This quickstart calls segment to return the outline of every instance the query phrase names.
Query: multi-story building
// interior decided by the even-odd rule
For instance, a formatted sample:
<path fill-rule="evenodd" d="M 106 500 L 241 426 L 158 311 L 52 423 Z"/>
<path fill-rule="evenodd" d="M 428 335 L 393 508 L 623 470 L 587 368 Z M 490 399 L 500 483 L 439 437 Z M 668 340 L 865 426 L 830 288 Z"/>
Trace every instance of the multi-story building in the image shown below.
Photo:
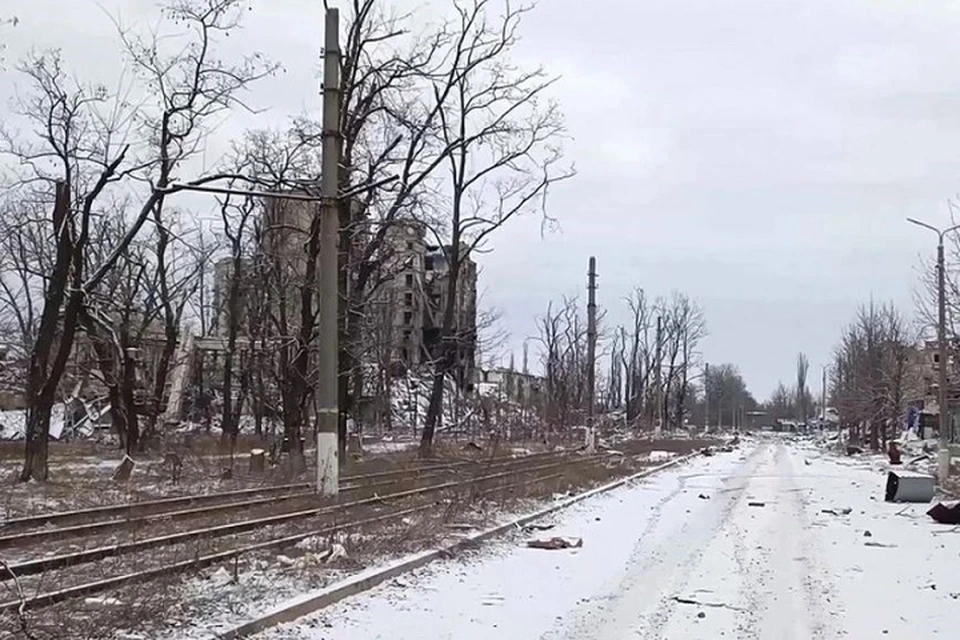
<path fill-rule="evenodd" d="M 426 241 L 426 228 L 415 220 L 393 225 L 386 235 L 384 265 L 384 273 L 388 275 L 375 298 L 378 305 L 385 310 L 393 347 L 392 359 L 409 367 L 429 362 L 441 355 L 443 317 L 447 304 L 449 288 L 449 263 L 450 247 L 432 245 Z M 477 266 L 470 258 L 461 260 L 458 278 L 452 331 L 448 339 L 455 340 L 457 352 L 454 376 L 463 387 L 472 383 L 476 355 L 477 293 Z"/>
<path fill-rule="evenodd" d="M 366 311 L 366 331 L 377 333 L 369 337 L 387 361 L 379 364 L 401 363 L 408 368 L 427 363 L 440 356 L 443 319 L 449 291 L 449 248 L 428 243 L 426 226 L 415 220 L 390 225 L 386 232 L 380 257 L 379 285 Z M 299 317 L 300 291 L 306 274 L 310 226 L 318 212 L 314 203 L 278 199 L 265 201 L 261 248 L 266 272 L 271 282 L 255 284 L 259 287 L 268 287 L 269 312 L 277 323 L 281 317 L 287 332 L 295 331 Z M 456 340 L 456 360 L 454 376 L 463 387 L 472 383 L 476 357 L 477 291 L 477 266 L 470 258 L 461 260 L 450 340 Z M 233 276 L 230 258 L 217 262 L 215 293 L 218 317 L 218 333 L 223 333 L 227 320 L 225 301 L 228 284 Z M 243 286 L 242 297 L 248 296 L 250 286 Z M 245 261 L 244 269 L 252 267 L 253 262 Z M 241 320 L 242 333 L 246 331 L 245 320 Z M 278 326 L 272 329 L 284 331 L 284 327 Z"/>
<path fill-rule="evenodd" d="M 383 270 L 385 277 L 373 303 L 381 309 L 378 319 L 383 321 L 385 335 L 381 337 L 389 346 L 392 360 L 410 366 L 422 363 L 425 357 L 423 337 L 425 314 L 428 300 L 424 267 L 426 261 L 427 247 L 425 240 L 425 229 L 415 221 L 392 226 L 386 233 L 384 245 Z"/>
<path fill-rule="evenodd" d="M 931 431 L 940 412 L 939 401 L 939 346 L 937 341 L 925 341 L 922 347 L 910 349 L 907 360 L 905 387 L 905 396 L 910 403 L 919 413 L 921 422 L 930 426 Z M 956 356 L 949 357 L 947 365 L 948 391 L 948 404 L 954 414 L 960 401 L 960 368 Z M 956 354 L 960 345 L 955 340 L 948 348 L 948 353 Z"/>

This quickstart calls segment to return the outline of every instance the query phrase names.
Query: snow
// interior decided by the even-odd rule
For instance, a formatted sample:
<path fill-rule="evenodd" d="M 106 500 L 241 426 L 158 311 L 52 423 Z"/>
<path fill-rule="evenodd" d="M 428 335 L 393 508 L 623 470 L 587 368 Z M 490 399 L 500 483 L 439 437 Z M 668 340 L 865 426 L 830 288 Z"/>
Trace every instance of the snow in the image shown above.
<path fill-rule="evenodd" d="M 553 530 L 510 536 L 458 559 L 435 563 L 286 626 L 263 633 L 264 638 L 444 639 L 471 640 L 492 637 L 558 639 L 683 638 L 781 639 L 798 638 L 920 638 L 952 636 L 948 617 L 960 598 L 960 573 L 955 571 L 958 553 L 956 529 L 935 524 L 925 513 L 928 506 L 883 503 L 885 472 L 874 460 L 860 461 L 823 452 L 809 444 L 776 437 L 746 441 L 741 450 L 703 458 L 582 503 L 555 517 Z M 582 537 L 583 548 L 553 551 L 526 548 L 525 539 L 556 536 Z"/>
<path fill-rule="evenodd" d="M 668 460 L 676 456 L 676 452 L 655 450 L 648 453 L 648 460 L 655 462 Z"/>

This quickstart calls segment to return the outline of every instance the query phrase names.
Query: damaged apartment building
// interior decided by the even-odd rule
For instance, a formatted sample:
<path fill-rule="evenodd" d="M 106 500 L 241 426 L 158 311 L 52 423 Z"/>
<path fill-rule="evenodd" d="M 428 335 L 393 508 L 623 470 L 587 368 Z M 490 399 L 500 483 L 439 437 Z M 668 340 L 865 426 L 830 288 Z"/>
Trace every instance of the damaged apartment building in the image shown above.
<path fill-rule="evenodd" d="M 428 242 L 426 226 L 414 220 L 394 223 L 386 231 L 379 263 L 378 284 L 365 309 L 366 327 L 370 343 L 376 345 L 376 356 L 366 354 L 369 361 L 396 369 L 413 369 L 429 363 L 440 354 L 443 314 L 447 303 L 450 271 L 447 259 L 451 249 Z M 285 318 L 284 326 L 273 327 L 281 335 L 293 334 L 299 313 L 299 296 L 296 290 L 306 271 L 306 248 L 310 224 L 316 205 L 302 202 L 277 200 L 265 203 L 260 248 L 274 270 L 282 271 L 288 291 L 275 293 L 269 309 L 261 309 L 261 314 Z M 461 260 L 451 340 L 456 340 L 457 355 L 453 375 L 461 388 L 468 388 L 475 376 L 477 341 L 477 266 L 470 258 Z M 225 257 L 215 267 L 215 334 L 224 335 L 229 317 L 224 302 L 233 270 L 231 259 Z M 243 278 L 240 294 L 243 301 L 238 307 L 240 332 L 245 335 L 250 326 L 246 302 L 252 295 L 257 278 Z M 244 259 L 241 270 L 253 270 L 255 262 Z"/>
<path fill-rule="evenodd" d="M 411 369 L 428 363 L 441 355 L 443 315 L 448 303 L 450 269 L 448 258 L 452 247 L 428 243 L 426 226 L 414 221 L 406 221 L 392 225 L 385 238 L 386 277 L 375 297 L 375 301 L 385 313 L 390 334 L 388 341 L 392 346 L 392 361 Z M 474 378 L 477 346 L 477 264 L 468 258 L 461 258 L 454 305 L 453 328 L 448 339 L 455 340 L 457 352 L 453 376 L 461 388 L 469 388 Z"/>

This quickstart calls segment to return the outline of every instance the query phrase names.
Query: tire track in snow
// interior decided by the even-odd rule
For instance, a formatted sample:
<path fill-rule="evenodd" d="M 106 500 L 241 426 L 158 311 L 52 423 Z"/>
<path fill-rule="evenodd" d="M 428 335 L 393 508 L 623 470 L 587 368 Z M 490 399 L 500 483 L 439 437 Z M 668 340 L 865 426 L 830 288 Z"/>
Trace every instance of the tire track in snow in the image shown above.
<path fill-rule="evenodd" d="M 690 575 L 713 540 L 722 531 L 750 482 L 750 476 L 769 454 L 771 448 L 766 444 L 757 444 L 735 470 L 720 477 L 720 483 L 733 486 L 716 488 L 717 498 L 704 505 L 705 512 L 700 513 L 698 518 L 683 517 L 676 531 L 664 530 L 663 510 L 687 488 L 689 479 L 695 477 L 718 477 L 713 474 L 690 474 L 679 477 L 680 485 L 657 503 L 622 574 L 600 594 L 589 599 L 542 636 L 543 640 L 582 638 L 621 638 L 625 637 L 656 638 L 674 613 L 677 603 L 672 597 L 689 582 Z M 664 536 L 651 547 L 648 538 L 659 531 Z"/>
<path fill-rule="evenodd" d="M 733 525 L 749 559 L 745 563 L 740 597 L 749 612 L 737 619 L 737 639 L 827 640 L 837 637 L 830 619 L 831 614 L 824 610 L 824 602 L 831 601 L 831 581 L 819 562 L 817 543 L 810 524 L 788 448 L 780 442 L 773 453 L 777 479 L 773 487 L 765 487 L 766 499 L 762 523 L 744 526 L 748 521 L 735 518 Z"/>
<path fill-rule="evenodd" d="M 799 563 L 802 568 L 802 580 L 807 611 L 811 621 L 812 638 L 829 640 L 840 636 L 836 621 L 843 614 L 836 605 L 839 601 L 832 576 L 823 565 L 819 542 L 814 534 L 815 530 L 809 517 L 809 502 L 806 498 L 807 491 L 796 482 L 799 476 L 794 469 L 791 452 L 781 444 L 783 454 L 781 463 L 783 467 L 787 486 L 781 493 L 791 504 L 791 512 L 797 520 L 801 533 L 797 541 L 801 552 Z M 819 475 L 804 475 L 809 478 L 819 478 Z"/>
<path fill-rule="evenodd" d="M 751 453 L 744 468 L 739 469 L 736 474 L 726 477 L 724 481 L 742 480 L 742 483 L 729 489 L 722 515 L 709 540 L 704 544 L 698 545 L 696 551 L 690 554 L 685 562 L 681 580 L 673 585 L 672 592 L 660 601 L 659 605 L 647 624 L 634 627 L 633 632 L 637 637 L 647 639 L 663 638 L 664 629 L 673 619 L 677 612 L 678 602 L 673 598 L 676 594 L 686 591 L 690 584 L 693 571 L 698 568 L 705 554 L 712 549 L 715 539 L 725 536 L 731 536 L 734 549 L 734 561 L 737 566 L 739 575 L 743 576 L 747 568 L 745 549 L 736 529 L 728 530 L 735 512 L 744 499 L 758 468 L 765 466 L 770 452 L 768 445 L 761 445 Z M 747 609 L 747 614 L 751 615 L 754 609 L 748 604 L 745 608 L 741 602 L 739 606 Z M 695 525 L 687 524 L 683 530 Z"/>

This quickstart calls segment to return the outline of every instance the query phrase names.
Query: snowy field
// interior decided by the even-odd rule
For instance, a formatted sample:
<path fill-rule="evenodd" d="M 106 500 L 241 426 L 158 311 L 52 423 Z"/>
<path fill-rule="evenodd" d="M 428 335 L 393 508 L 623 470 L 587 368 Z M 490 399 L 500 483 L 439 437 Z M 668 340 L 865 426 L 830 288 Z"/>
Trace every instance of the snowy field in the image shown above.
<path fill-rule="evenodd" d="M 572 508 L 556 518 L 554 530 L 505 538 L 467 556 L 430 566 L 259 637 L 295 639 L 486 640 L 493 637 L 527 640 L 658 638 L 759 640 L 957 637 L 950 618 L 960 607 L 960 531 L 934 523 L 925 513 L 928 505 L 896 505 L 883 502 L 885 475 L 873 462 L 833 457 L 806 444 L 773 439 L 746 441 L 739 451 L 699 459 Z M 526 548 L 526 538 L 574 535 L 583 539 L 582 549 L 548 551 Z"/>

